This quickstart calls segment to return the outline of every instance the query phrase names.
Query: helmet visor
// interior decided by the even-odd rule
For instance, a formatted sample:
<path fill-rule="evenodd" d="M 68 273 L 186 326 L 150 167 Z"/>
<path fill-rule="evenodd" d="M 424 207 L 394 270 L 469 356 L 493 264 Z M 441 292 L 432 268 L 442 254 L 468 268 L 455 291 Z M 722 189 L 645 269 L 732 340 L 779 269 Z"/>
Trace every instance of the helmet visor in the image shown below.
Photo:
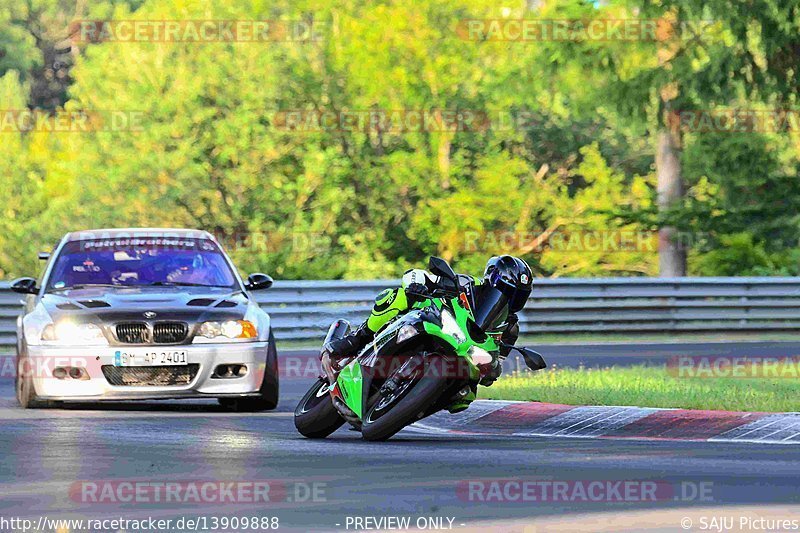
<path fill-rule="evenodd" d="M 508 297 L 502 292 L 496 288 L 487 286 L 483 290 L 480 298 L 480 302 L 475 312 L 475 322 L 480 329 L 485 332 L 490 332 L 496 329 L 506 321 L 509 313 Z"/>
<path fill-rule="evenodd" d="M 504 281 L 500 281 L 502 292 L 508 296 L 509 313 L 516 313 L 523 309 L 531 293 L 531 288 L 520 288 Z"/>

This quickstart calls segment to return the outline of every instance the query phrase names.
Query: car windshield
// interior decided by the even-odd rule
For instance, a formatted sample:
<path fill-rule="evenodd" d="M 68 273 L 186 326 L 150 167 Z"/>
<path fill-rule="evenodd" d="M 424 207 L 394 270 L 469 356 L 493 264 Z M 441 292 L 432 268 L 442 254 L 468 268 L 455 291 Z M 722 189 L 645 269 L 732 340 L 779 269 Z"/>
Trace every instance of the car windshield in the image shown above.
<path fill-rule="evenodd" d="M 225 257 L 215 242 L 204 239 L 180 238 L 173 239 L 161 238 L 125 238 L 72 241 L 66 244 L 56 260 L 47 283 L 47 290 L 61 290 L 69 288 L 91 286 L 113 286 L 130 287 L 153 286 L 198 286 L 236 288 L 236 278 Z"/>

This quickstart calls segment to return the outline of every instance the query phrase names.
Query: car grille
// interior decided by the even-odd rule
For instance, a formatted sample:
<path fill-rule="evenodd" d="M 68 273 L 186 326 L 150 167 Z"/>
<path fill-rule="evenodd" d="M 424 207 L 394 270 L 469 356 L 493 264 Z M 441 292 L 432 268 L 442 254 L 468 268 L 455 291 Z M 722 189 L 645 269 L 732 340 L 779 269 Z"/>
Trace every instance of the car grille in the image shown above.
<path fill-rule="evenodd" d="M 143 344 L 148 343 L 148 328 L 146 323 L 122 323 L 116 325 L 116 334 L 120 342 L 127 344 Z"/>
<path fill-rule="evenodd" d="M 199 364 L 194 364 L 175 366 L 128 367 L 118 367 L 111 365 L 102 365 L 102 371 L 107 381 L 114 386 L 174 386 L 190 384 L 199 371 Z"/>
<path fill-rule="evenodd" d="M 188 332 L 188 326 L 186 323 L 174 322 L 165 322 L 155 324 L 153 330 L 153 338 L 155 343 L 162 344 L 173 344 L 182 342 L 186 339 Z"/>
<path fill-rule="evenodd" d="M 187 323 L 177 322 L 158 322 L 152 328 L 152 333 L 146 323 L 123 323 L 117 324 L 116 329 L 117 337 L 120 342 L 124 344 L 176 344 L 184 342 L 188 335 L 189 329 Z"/>

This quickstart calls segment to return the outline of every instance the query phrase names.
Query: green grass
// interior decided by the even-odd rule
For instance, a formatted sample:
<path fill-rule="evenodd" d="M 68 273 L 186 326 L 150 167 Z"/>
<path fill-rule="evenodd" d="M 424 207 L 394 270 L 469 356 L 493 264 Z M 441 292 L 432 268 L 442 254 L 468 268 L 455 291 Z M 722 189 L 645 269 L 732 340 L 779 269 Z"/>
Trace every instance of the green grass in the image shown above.
<path fill-rule="evenodd" d="M 481 388 L 479 396 L 484 399 L 537 401 L 573 405 L 594 405 L 660 407 L 741 411 L 756 411 L 775 412 L 800 411 L 800 380 L 789 378 L 681 378 L 670 375 L 664 367 L 634 366 L 625 368 L 579 369 L 549 369 L 533 374 L 524 374 L 501 378 L 491 388 Z"/>

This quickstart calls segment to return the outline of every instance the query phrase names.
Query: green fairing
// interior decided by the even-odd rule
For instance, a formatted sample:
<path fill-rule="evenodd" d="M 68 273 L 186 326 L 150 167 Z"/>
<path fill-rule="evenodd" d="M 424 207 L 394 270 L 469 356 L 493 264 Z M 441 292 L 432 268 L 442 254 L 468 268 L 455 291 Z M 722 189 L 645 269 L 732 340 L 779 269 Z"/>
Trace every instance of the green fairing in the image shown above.
<path fill-rule="evenodd" d="M 360 417 L 362 416 L 362 374 L 360 364 L 355 360 L 343 368 L 337 379 L 345 401 L 348 407 Z"/>
<path fill-rule="evenodd" d="M 492 337 L 488 336 L 483 343 L 479 343 L 470 338 L 468 332 L 467 321 L 473 319 L 472 312 L 461 306 L 457 299 L 451 301 L 455 319 L 466 341 L 460 342 L 454 337 L 444 332 L 442 328 L 432 323 L 427 322 L 423 325 L 427 333 L 445 340 L 454 350 L 459 357 L 464 357 L 469 361 L 470 374 L 472 379 L 478 379 L 479 373 L 478 367 L 474 365 L 468 352 L 471 347 L 476 346 L 490 352 L 496 352 L 499 348 L 495 341 Z M 442 302 L 438 301 L 437 307 L 442 308 Z"/>
<path fill-rule="evenodd" d="M 468 350 L 474 346 L 490 352 L 496 352 L 499 348 L 494 339 L 488 335 L 484 342 L 479 343 L 470 338 L 468 332 L 467 321 L 473 319 L 472 312 L 461 306 L 457 298 L 451 301 L 455 320 L 465 340 L 461 342 L 453 336 L 443 331 L 441 327 L 429 322 L 424 323 L 425 331 L 429 334 L 440 338 L 452 346 L 457 356 L 466 358 L 469 365 L 471 379 L 478 381 L 481 372 L 472 361 Z M 363 396 L 361 367 L 355 359 L 340 372 L 338 379 L 339 385 L 346 403 L 355 414 L 362 418 L 362 402 Z M 433 298 L 413 304 L 412 308 L 419 309 L 434 306 L 445 312 L 451 312 L 449 308 L 445 309 L 444 302 L 441 298 Z M 475 395 L 471 393 L 461 401 L 468 403 L 475 399 Z M 393 307 L 393 302 L 389 303 L 385 294 L 379 299 L 387 302 L 386 309 Z"/>

